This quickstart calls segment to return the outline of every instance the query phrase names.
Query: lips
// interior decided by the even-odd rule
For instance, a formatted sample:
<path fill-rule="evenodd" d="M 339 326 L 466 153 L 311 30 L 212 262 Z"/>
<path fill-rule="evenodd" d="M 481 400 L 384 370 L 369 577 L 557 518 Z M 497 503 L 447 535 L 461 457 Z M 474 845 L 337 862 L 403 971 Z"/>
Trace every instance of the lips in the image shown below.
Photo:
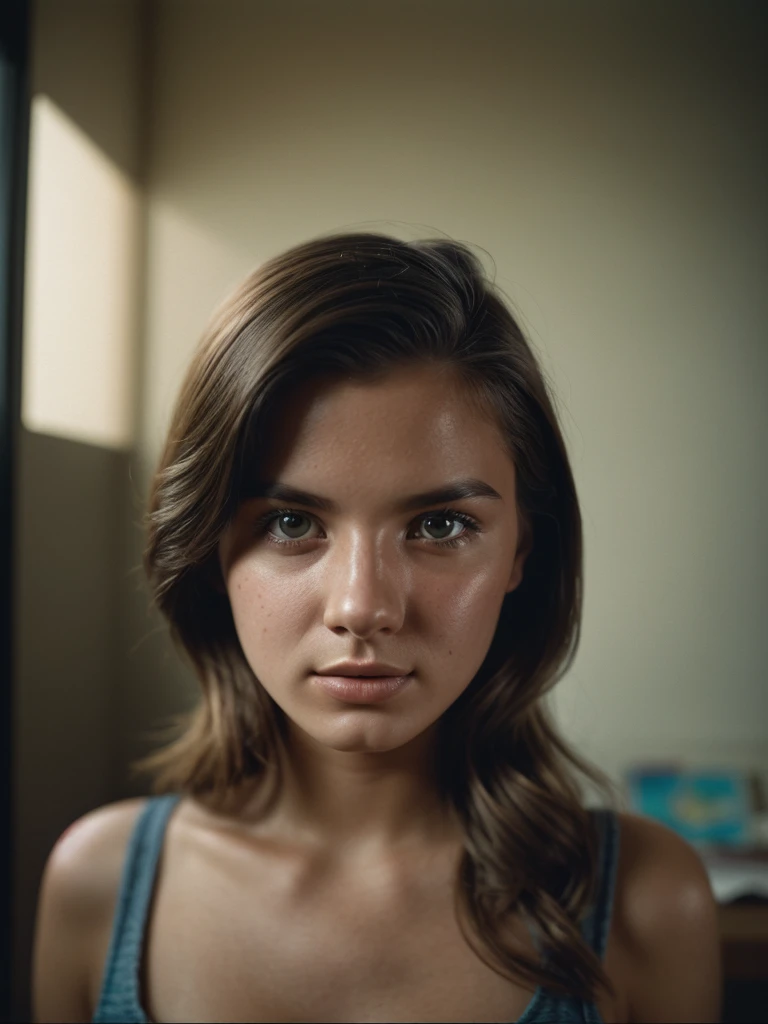
<path fill-rule="evenodd" d="M 372 677 L 318 674 L 313 677 L 314 684 L 328 695 L 345 704 L 378 704 L 388 700 L 412 683 L 413 674 L 409 673 L 401 676 Z"/>

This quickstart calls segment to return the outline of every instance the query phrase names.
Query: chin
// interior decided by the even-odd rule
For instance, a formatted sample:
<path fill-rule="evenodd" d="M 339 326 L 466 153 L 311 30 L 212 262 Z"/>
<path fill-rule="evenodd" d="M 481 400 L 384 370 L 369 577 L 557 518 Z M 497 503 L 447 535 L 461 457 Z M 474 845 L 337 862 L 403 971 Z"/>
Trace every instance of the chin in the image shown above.
<path fill-rule="evenodd" d="M 354 753 L 386 753 L 400 748 L 408 744 L 429 727 L 431 722 L 422 727 L 414 726 L 404 728 L 404 723 L 387 720 L 388 716 L 378 714 L 370 709 L 360 709 L 343 714 L 329 729 L 309 728 L 301 727 L 319 746 L 341 752 Z"/>

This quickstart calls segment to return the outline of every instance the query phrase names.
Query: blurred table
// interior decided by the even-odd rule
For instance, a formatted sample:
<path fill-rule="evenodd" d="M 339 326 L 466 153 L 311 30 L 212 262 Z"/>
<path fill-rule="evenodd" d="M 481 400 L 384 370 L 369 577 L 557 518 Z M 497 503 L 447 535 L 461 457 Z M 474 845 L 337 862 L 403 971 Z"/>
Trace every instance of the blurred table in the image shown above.
<path fill-rule="evenodd" d="M 719 905 L 719 913 L 723 958 L 724 978 L 731 980 L 768 980 L 768 901 L 755 900 Z"/>

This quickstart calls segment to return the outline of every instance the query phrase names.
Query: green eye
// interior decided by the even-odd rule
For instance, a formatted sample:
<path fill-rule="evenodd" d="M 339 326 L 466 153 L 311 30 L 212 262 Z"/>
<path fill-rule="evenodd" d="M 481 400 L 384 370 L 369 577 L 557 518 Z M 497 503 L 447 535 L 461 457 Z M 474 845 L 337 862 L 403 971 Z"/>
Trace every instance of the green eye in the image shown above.
<path fill-rule="evenodd" d="M 273 518 L 270 523 L 280 521 L 280 529 L 289 531 L 298 528 L 294 525 L 287 525 L 282 521 L 291 519 L 295 520 L 299 520 L 303 519 L 309 521 L 307 516 L 297 512 L 283 512 Z M 300 540 L 306 538 L 294 538 L 289 535 L 289 540 Z"/>

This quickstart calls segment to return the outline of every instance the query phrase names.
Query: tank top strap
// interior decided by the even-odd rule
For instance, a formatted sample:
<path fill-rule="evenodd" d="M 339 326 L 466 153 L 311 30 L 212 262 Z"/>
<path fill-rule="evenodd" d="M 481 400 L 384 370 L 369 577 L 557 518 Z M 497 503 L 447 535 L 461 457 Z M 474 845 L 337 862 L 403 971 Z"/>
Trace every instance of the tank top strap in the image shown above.
<path fill-rule="evenodd" d="M 619 821 L 616 812 L 608 808 L 590 809 L 598 831 L 599 840 L 598 881 L 595 899 L 588 915 L 582 923 L 582 934 L 602 962 L 604 957 L 611 923 L 616 881 L 619 847 Z"/>
<path fill-rule="evenodd" d="M 148 1020 L 141 1006 L 139 987 L 139 973 L 147 918 L 168 820 L 181 798 L 180 794 L 150 797 L 139 815 L 128 843 L 99 1001 L 92 1022 L 137 1022 L 143 1024 Z"/>

